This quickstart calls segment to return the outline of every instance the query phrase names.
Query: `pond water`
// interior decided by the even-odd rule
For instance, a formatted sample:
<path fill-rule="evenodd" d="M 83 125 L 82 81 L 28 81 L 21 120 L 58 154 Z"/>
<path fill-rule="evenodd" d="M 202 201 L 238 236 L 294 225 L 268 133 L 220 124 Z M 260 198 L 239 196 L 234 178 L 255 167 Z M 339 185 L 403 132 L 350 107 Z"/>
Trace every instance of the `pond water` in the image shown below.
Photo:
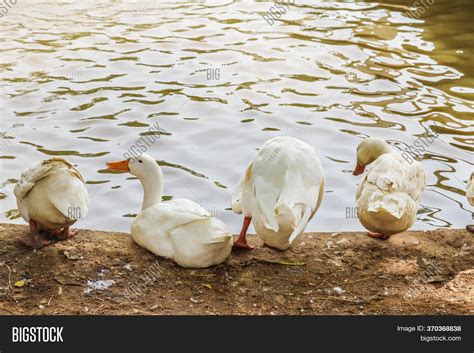
<path fill-rule="evenodd" d="M 230 212 L 230 197 L 248 162 L 265 140 L 278 135 L 291 135 L 312 145 L 320 156 L 326 175 L 326 193 L 321 208 L 308 227 L 310 231 L 363 230 L 353 213 L 355 189 L 361 178 L 350 175 L 355 163 L 355 150 L 362 137 L 371 136 L 383 137 L 395 148 L 403 150 L 430 131 L 440 136 L 433 139 L 421 159 L 427 174 L 427 185 L 415 229 L 431 229 L 435 227 L 462 227 L 471 221 L 471 210 L 465 197 L 465 187 L 472 168 L 473 135 L 474 59 L 471 1 L 440 1 L 412 11 L 411 1 L 366 2 L 306 2 L 295 0 L 293 6 L 285 5 L 278 21 L 269 16 L 271 2 L 115 2 L 29 2 L 20 0 L 0 18 L 2 82 L 0 206 L 1 222 L 24 223 L 17 213 L 13 188 L 22 171 L 38 161 L 53 156 L 64 156 L 78 166 L 87 181 L 91 205 L 89 216 L 75 225 L 81 228 L 128 231 L 132 218 L 140 210 L 142 191 L 139 182 L 128 174 L 114 174 L 105 170 L 105 161 L 119 160 L 141 136 L 158 136 L 149 129 L 158 124 L 162 132 L 148 151 L 162 166 L 165 177 L 165 198 L 182 197 L 193 199 L 229 224 L 233 232 L 240 231 L 241 217 Z"/>

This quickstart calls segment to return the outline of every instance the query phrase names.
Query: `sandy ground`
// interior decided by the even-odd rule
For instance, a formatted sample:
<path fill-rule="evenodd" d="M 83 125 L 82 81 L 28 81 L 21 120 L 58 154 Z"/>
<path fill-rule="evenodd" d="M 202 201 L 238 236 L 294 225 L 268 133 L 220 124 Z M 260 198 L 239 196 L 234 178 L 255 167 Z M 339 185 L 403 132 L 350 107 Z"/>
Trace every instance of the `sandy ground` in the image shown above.
<path fill-rule="evenodd" d="M 180 268 L 171 261 L 160 258 L 137 246 L 126 233 L 80 230 L 77 238 L 56 243 L 40 250 L 29 249 L 17 240 L 27 230 L 26 226 L 0 224 L 0 314 L 185 314 L 289 314 L 293 315 L 348 314 L 474 314 L 474 275 L 473 236 L 464 230 L 445 230 L 402 233 L 384 241 L 369 238 L 363 233 L 309 233 L 300 244 L 285 252 L 259 247 L 250 252 L 236 252 L 223 264 L 212 268 L 196 270 Z M 254 237 L 249 237 L 255 246 L 260 242 Z"/>

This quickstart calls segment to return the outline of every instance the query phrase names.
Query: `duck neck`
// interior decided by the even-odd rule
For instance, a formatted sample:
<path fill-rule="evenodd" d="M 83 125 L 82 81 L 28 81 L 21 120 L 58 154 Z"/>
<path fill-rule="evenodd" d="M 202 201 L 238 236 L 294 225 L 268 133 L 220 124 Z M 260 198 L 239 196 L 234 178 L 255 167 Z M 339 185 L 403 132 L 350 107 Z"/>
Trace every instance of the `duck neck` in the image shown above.
<path fill-rule="evenodd" d="M 379 158 L 381 155 L 392 152 L 391 146 L 384 141 L 377 139 L 375 140 L 371 140 L 367 143 L 365 147 L 366 147 L 363 151 L 361 160 L 364 166 L 370 164 Z"/>
<path fill-rule="evenodd" d="M 385 143 L 381 144 L 383 143 L 377 145 L 375 150 L 372 153 L 372 157 L 373 161 L 374 161 L 380 157 L 382 155 L 387 153 L 391 153 L 392 151 L 391 147 L 387 144 Z"/>
<path fill-rule="evenodd" d="M 162 195 L 163 191 L 163 174 L 160 167 L 156 163 L 156 168 L 144 177 L 144 178 L 139 179 L 143 187 L 144 191 L 142 206 L 142 210 L 161 202 Z"/>

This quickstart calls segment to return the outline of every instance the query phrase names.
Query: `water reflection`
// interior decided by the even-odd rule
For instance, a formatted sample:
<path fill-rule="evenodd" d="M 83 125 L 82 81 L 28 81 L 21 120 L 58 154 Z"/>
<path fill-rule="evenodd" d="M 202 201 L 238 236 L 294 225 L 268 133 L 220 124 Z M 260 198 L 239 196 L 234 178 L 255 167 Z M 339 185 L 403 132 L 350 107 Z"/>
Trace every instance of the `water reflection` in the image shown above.
<path fill-rule="evenodd" d="M 416 228 L 464 226 L 471 217 L 464 195 L 465 183 L 472 167 L 473 75 L 474 41 L 468 0 L 452 2 L 440 0 L 425 10 L 419 19 L 407 16 L 410 6 L 408 1 L 389 0 L 382 3 L 326 2 L 315 4 L 296 2 L 280 20 L 270 25 L 261 17 L 272 3 L 176 3 L 76 2 L 56 4 L 19 2 L 1 21 L 1 64 L 3 81 L 0 198 L 2 219 L 19 221 L 12 186 L 24 168 L 48 156 L 67 156 L 85 175 L 91 198 L 91 216 L 79 226 L 92 228 L 128 230 L 130 219 L 140 207 L 142 193 L 138 181 L 126 174 L 112 176 L 104 167 L 104 161 L 121 158 L 140 136 L 152 135 L 148 127 L 157 121 L 163 132 L 149 151 L 164 169 L 166 198 L 179 197 L 191 198 L 231 225 L 235 233 L 241 220 L 229 210 L 230 195 L 248 161 L 266 139 L 279 135 L 291 135 L 312 144 L 320 155 L 327 175 L 327 193 L 321 209 L 308 230 L 347 230 L 362 229 L 357 220 L 346 216 L 346 208 L 353 207 L 357 179 L 349 174 L 355 161 L 355 146 L 365 136 L 377 136 L 387 139 L 393 147 L 403 150 L 429 129 L 439 134 L 421 159 L 429 176 Z"/>

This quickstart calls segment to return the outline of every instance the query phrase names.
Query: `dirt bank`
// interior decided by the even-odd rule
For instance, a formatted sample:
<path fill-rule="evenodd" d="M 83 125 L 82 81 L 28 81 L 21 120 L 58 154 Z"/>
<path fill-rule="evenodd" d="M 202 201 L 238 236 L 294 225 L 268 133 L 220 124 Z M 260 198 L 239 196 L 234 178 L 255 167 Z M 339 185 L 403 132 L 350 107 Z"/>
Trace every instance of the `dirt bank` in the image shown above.
<path fill-rule="evenodd" d="M 233 253 L 226 263 L 213 268 L 198 270 L 184 269 L 167 260 L 158 258 L 134 244 L 128 234 L 98 231 L 80 230 L 78 236 L 71 240 L 57 243 L 37 251 L 27 248 L 18 241 L 18 237 L 28 230 L 26 226 L 0 224 L 0 314 L 295 314 L 474 314 L 474 275 L 473 236 L 464 230 L 443 230 L 423 232 L 409 232 L 394 236 L 388 241 L 372 239 L 361 233 L 309 233 L 302 243 L 285 253 L 267 248 L 258 248 L 253 251 Z M 250 237 L 253 244 L 259 244 L 255 237 Z"/>

